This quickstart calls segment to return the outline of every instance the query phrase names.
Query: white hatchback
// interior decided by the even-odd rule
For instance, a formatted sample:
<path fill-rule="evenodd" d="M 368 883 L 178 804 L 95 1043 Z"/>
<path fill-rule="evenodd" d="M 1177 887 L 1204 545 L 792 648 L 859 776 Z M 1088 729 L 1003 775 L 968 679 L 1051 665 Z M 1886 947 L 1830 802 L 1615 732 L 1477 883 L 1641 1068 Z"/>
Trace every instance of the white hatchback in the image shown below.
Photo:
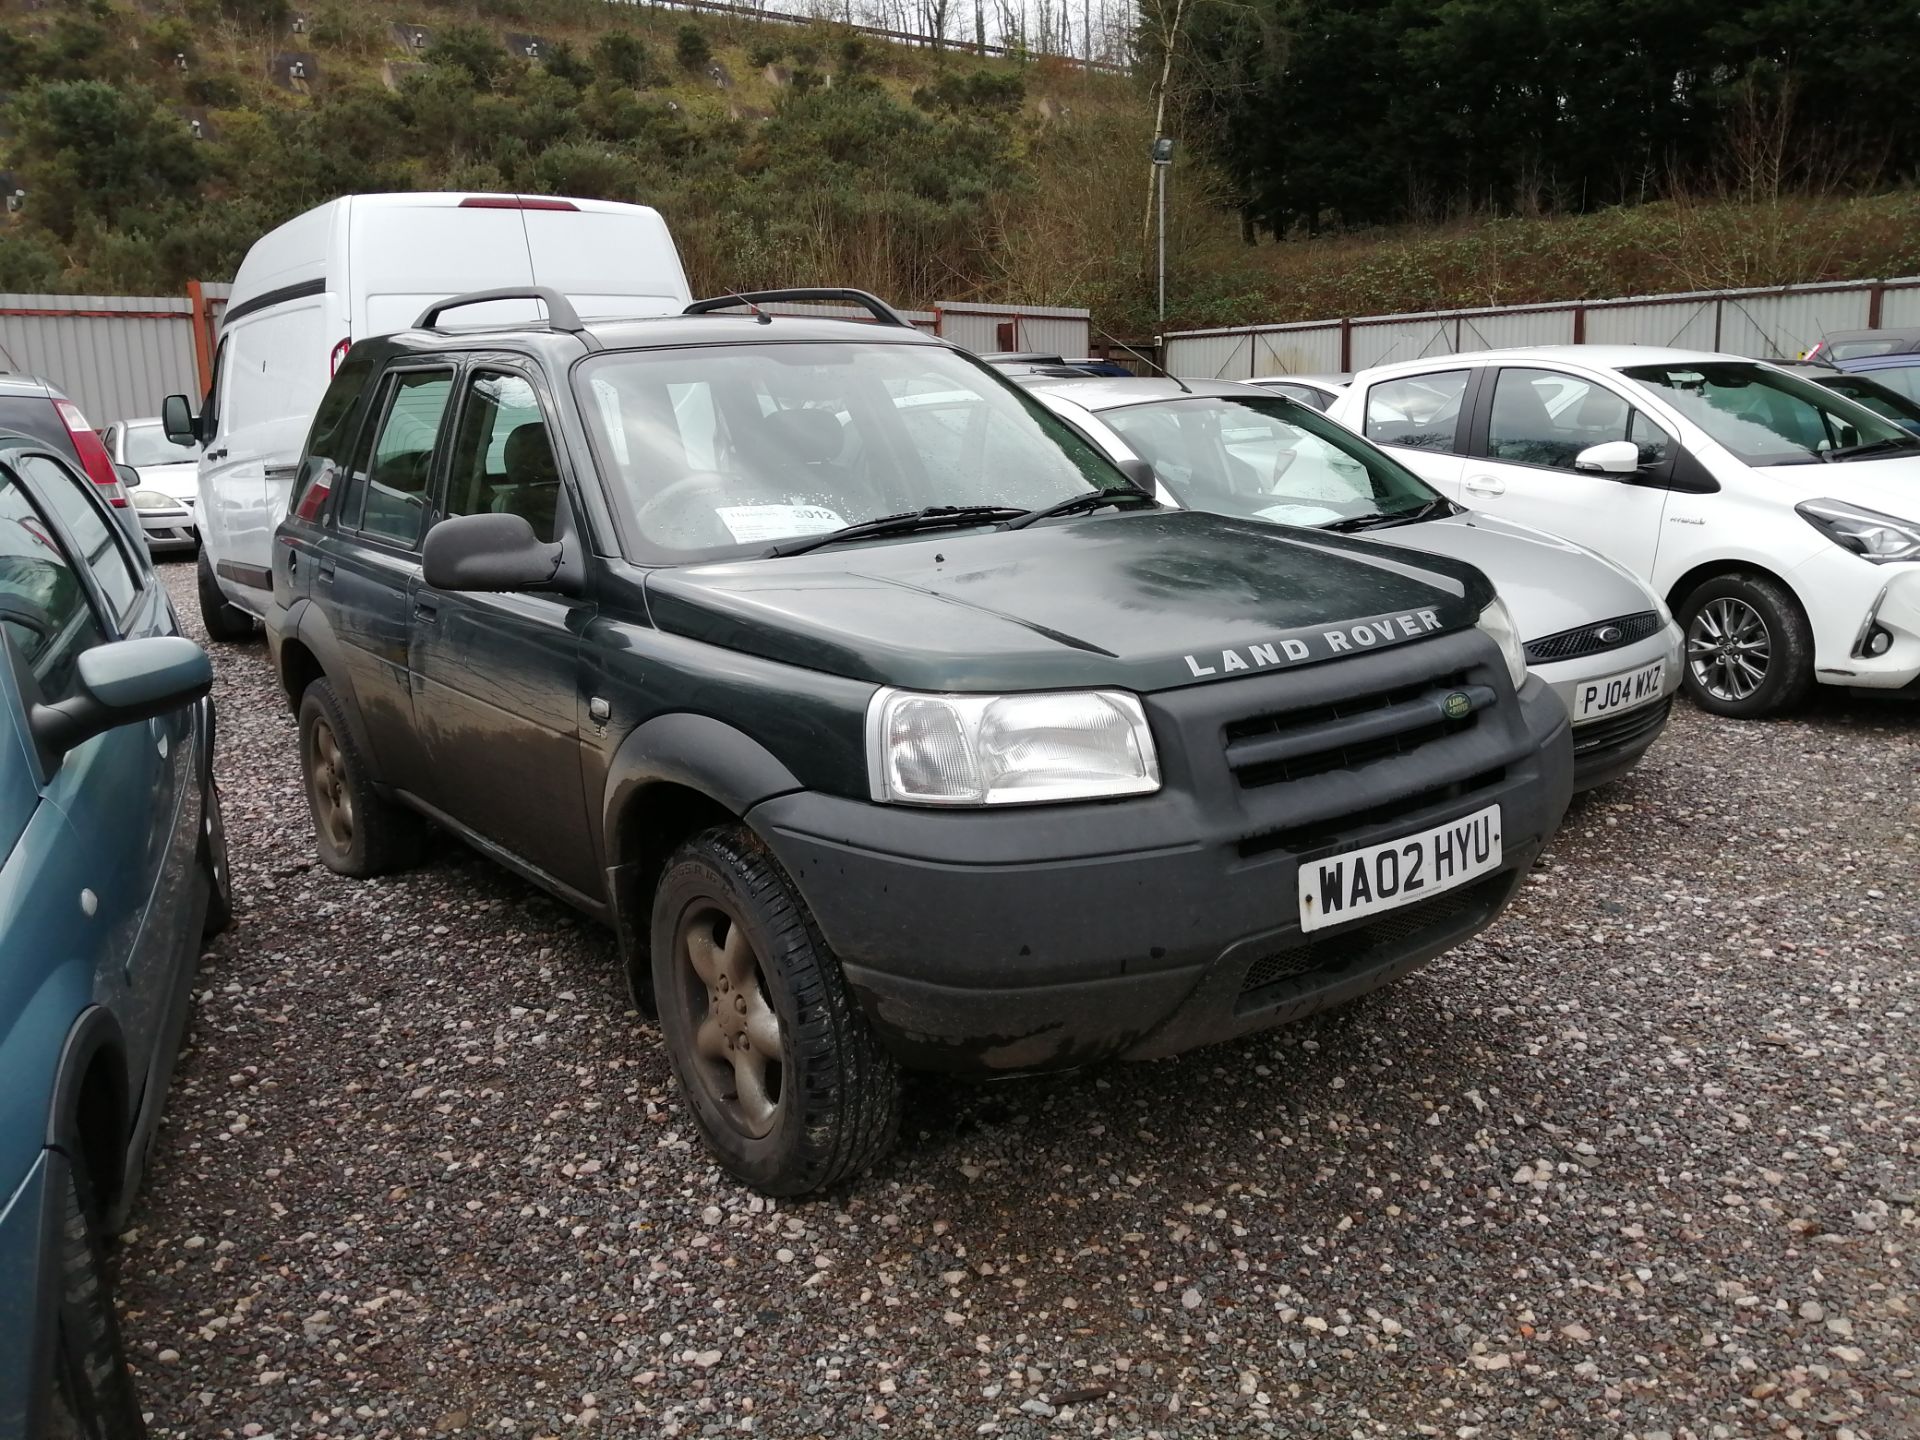
<path fill-rule="evenodd" d="M 1547 530 L 1603 553 L 1649 581 L 1672 607 L 1686 634 L 1685 684 L 1694 701 L 1714 713 L 1745 717 L 1775 713 L 1803 697 L 1816 682 L 1882 691 L 1920 690 L 1920 439 L 1857 403 L 1777 366 L 1735 357 L 1649 347 L 1581 345 L 1432 357 L 1364 370 L 1334 405 L 1332 416 L 1390 450 L 1431 484 L 1474 508 Z"/>

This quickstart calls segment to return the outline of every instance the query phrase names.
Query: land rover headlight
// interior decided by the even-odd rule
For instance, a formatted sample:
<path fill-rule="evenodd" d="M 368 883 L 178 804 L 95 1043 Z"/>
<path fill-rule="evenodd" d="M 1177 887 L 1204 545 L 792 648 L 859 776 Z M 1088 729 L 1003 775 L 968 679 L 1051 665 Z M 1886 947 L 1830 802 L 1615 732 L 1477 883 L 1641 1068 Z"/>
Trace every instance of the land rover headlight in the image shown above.
<path fill-rule="evenodd" d="M 875 800 L 920 805 L 975 806 L 1071 801 L 1152 793 L 1161 786 L 1157 758 L 1143 709 L 1136 695 L 1115 691 L 1048 692 L 1010 695 L 931 694 L 883 689 L 872 698 L 866 718 L 871 795 Z"/>
<path fill-rule="evenodd" d="M 160 509 L 175 508 L 179 503 L 166 493 L 146 488 L 137 488 L 131 492 L 130 499 L 133 506 L 138 509 Z"/>
<path fill-rule="evenodd" d="M 1795 508 L 1800 515 L 1834 542 L 1875 564 L 1920 559 L 1920 524 L 1835 499 L 1817 499 L 1803 502 Z"/>
<path fill-rule="evenodd" d="M 1524 645 L 1507 608 L 1502 600 L 1497 598 L 1480 613 L 1477 623 L 1479 629 L 1493 639 L 1505 659 L 1512 684 L 1517 691 L 1524 683 L 1528 674 Z"/>

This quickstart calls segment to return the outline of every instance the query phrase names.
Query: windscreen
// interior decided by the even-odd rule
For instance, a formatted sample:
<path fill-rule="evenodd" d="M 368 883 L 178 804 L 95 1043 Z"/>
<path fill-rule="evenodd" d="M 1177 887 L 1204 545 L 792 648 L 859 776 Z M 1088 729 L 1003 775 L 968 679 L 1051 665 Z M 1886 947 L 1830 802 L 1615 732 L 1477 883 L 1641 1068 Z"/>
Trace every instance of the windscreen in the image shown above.
<path fill-rule="evenodd" d="M 1621 373 L 1662 393 L 1667 402 L 1745 464 L 1761 466 L 1819 463 L 1874 446 L 1873 454 L 1904 447 L 1914 436 L 1859 404 L 1810 381 L 1759 365 L 1740 362 L 1630 366 Z"/>
<path fill-rule="evenodd" d="M 171 464 L 192 463 L 198 460 L 200 448 L 195 442 L 179 443 L 169 440 L 159 422 L 129 423 L 125 428 L 123 463 L 137 468 Z"/>
<path fill-rule="evenodd" d="M 939 506 L 1042 507 L 1092 489 L 1126 485 L 1124 478 L 1074 432 L 982 365 L 933 344 L 777 342 L 602 353 L 578 367 L 576 385 L 600 461 L 645 553 L 637 558 L 684 560 L 732 554 L 881 517 Z"/>
<path fill-rule="evenodd" d="M 1099 415 L 1138 455 L 1152 463 L 1156 476 L 1189 508 L 1297 525 L 1316 526 L 1377 516 L 1387 520 L 1421 509 L 1437 498 L 1436 492 L 1389 457 L 1330 420 L 1283 400 L 1260 397 L 1192 396 L 1107 410 Z"/>

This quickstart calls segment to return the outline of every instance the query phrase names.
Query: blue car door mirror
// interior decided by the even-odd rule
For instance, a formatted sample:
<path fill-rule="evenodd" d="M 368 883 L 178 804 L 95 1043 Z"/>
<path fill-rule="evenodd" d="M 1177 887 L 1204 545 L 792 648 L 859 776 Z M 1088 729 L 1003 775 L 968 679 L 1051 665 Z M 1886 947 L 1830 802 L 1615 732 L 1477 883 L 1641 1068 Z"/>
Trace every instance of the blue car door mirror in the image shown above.
<path fill-rule="evenodd" d="M 57 702 L 32 704 L 29 725 L 49 771 L 57 765 L 61 757 L 87 740 L 110 729 L 172 712 L 205 696 L 212 686 L 210 658 L 198 645 L 178 635 L 122 640 L 97 646 L 82 653 L 76 663 L 77 686 L 74 694 Z"/>

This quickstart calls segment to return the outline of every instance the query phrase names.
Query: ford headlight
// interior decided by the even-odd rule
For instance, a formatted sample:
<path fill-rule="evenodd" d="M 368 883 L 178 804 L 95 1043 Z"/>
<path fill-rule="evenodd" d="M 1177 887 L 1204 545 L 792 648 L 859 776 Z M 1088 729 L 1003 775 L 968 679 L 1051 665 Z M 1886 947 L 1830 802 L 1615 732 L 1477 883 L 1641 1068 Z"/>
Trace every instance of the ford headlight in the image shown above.
<path fill-rule="evenodd" d="M 1875 564 L 1920 559 L 1920 524 L 1834 499 L 1817 499 L 1803 502 L 1795 508 L 1800 515 L 1834 542 Z"/>
<path fill-rule="evenodd" d="M 140 488 L 132 491 L 130 497 L 132 505 L 138 509 L 160 509 L 177 508 L 179 503 L 171 495 L 152 489 Z"/>
<path fill-rule="evenodd" d="M 867 734 L 871 794 L 875 800 L 909 804 L 971 806 L 1071 801 L 1152 793 L 1161 786 L 1157 757 L 1142 706 L 1136 696 L 1118 691 L 1053 692 L 1007 695 L 930 694 L 881 689 L 868 705 Z"/>
<path fill-rule="evenodd" d="M 1508 610 L 1503 601 L 1497 598 L 1481 612 L 1477 622 L 1478 628 L 1494 640 L 1506 662 L 1512 684 L 1517 691 L 1525 682 L 1528 672 L 1524 646 Z"/>

